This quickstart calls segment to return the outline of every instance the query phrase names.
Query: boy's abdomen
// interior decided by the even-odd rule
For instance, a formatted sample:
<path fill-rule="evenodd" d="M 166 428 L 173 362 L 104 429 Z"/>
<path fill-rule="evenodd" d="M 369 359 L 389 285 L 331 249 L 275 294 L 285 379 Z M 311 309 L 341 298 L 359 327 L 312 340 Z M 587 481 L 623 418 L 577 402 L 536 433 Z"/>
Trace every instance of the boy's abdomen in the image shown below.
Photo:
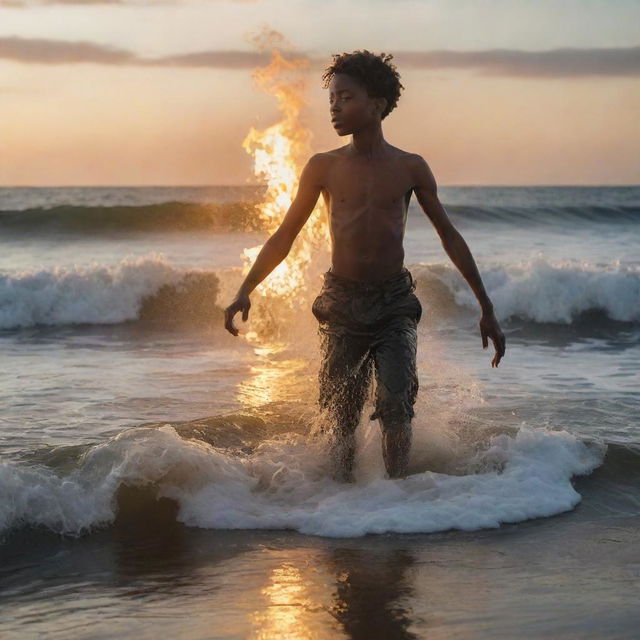
<path fill-rule="evenodd" d="M 331 213 L 332 271 L 346 278 L 366 282 L 379 282 L 399 273 L 404 265 L 404 248 L 403 243 L 406 224 L 406 209 L 401 202 L 396 202 L 386 207 L 362 206 L 355 209 L 333 204 Z"/>

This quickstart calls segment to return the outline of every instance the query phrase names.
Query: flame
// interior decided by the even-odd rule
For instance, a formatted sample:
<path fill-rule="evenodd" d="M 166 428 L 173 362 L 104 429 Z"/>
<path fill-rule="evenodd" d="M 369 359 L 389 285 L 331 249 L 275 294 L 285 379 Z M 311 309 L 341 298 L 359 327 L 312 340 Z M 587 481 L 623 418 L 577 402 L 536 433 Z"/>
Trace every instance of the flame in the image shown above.
<path fill-rule="evenodd" d="M 304 99 L 305 85 L 303 80 L 290 77 L 309 65 L 307 59 L 292 57 L 285 58 L 278 48 L 272 48 L 270 64 L 254 70 L 252 76 L 258 88 L 276 97 L 282 117 L 279 122 L 263 130 L 258 130 L 252 127 L 243 142 L 243 148 L 254 158 L 254 174 L 267 185 L 263 200 L 256 208 L 261 227 L 271 234 L 278 228 L 292 202 L 298 186 L 298 177 L 304 160 L 309 157 L 311 133 L 300 121 L 300 114 L 306 103 Z M 323 215 L 324 204 L 320 200 L 316 209 L 300 232 L 289 254 L 255 290 L 260 298 L 281 298 L 289 308 L 295 307 L 298 300 L 304 300 L 304 294 L 307 290 L 307 273 L 315 252 L 329 245 L 330 238 L 326 215 Z M 245 249 L 242 256 L 245 263 L 243 272 L 246 276 L 263 245 Z"/>

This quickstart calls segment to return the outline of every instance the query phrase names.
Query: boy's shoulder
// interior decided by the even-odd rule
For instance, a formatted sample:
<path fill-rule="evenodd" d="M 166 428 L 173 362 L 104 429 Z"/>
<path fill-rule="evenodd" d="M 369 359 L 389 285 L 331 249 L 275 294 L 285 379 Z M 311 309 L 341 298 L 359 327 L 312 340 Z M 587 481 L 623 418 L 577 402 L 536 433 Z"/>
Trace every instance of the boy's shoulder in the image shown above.
<path fill-rule="evenodd" d="M 341 163 L 348 161 L 350 151 L 348 145 L 338 148 L 316 153 L 310 157 L 305 170 L 313 181 L 324 188 L 329 184 L 330 177 L 334 171 L 346 167 Z M 395 170 L 399 170 L 410 179 L 414 185 L 424 182 L 424 175 L 430 175 L 430 171 L 426 162 L 420 154 L 409 152 L 388 144 L 387 150 L 389 154 L 386 163 Z"/>
<path fill-rule="evenodd" d="M 349 145 L 344 145 L 344 146 L 337 148 L 316 153 L 310 157 L 309 162 L 319 163 L 324 162 L 330 161 L 337 158 L 346 157 L 346 150 Z"/>
<path fill-rule="evenodd" d="M 309 160 L 310 163 L 317 164 L 326 163 L 335 160 L 349 157 L 349 144 L 344 146 L 329 150 L 315 153 Z M 390 155 L 390 159 L 402 160 L 411 163 L 425 163 L 424 159 L 420 154 L 409 152 L 389 144 L 387 144 L 387 150 Z"/>

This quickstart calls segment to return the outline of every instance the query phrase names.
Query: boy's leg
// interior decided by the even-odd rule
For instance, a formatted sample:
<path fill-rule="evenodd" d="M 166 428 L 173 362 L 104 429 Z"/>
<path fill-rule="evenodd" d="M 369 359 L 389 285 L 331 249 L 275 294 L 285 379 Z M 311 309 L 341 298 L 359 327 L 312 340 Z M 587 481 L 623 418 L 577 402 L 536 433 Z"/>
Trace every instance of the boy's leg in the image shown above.
<path fill-rule="evenodd" d="M 359 336 L 354 336 L 344 333 L 338 334 L 321 332 L 322 363 L 319 372 L 319 404 L 330 422 L 330 453 L 335 470 L 334 476 L 337 480 L 352 481 L 355 453 L 355 433 L 367 395 L 371 378 L 371 358 L 369 352 L 369 341 Z"/>
<path fill-rule="evenodd" d="M 418 380 L 416 368 L 417 342 L 417 323 L 415 319 L 407 316 L 401 316 L 395 318 L 380 330 L 372 348 L 376 369 L 376 411 L 370 418 L 379 418 L 382 428 L 383 456 L 387 472 L 392 479 L 406 476 L 408 465 L 412 434 L 411 421 L 414 415 L 413 406 L 416 400 L 418 389 Z"/>

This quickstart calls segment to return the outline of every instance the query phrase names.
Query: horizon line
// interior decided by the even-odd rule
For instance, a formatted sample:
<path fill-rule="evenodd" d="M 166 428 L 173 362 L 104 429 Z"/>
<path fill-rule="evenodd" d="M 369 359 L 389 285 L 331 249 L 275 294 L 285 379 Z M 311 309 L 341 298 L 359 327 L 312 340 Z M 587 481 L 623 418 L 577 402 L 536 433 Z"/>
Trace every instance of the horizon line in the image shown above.
<path fill-rule="evenodd" d="M 240 184 L 221 184 L 216 184 L 57 184 L 53 185 L 41 184 L 18 184 L 6 185 L 0 184 L 0 189 L 40 188 L 44 189 L 67 188 L 120 188 L 124 189 L 129 188 L 250 188 L 265 187 L 268 183 Z M 635 183 L 532 183 L 510 184 L 488 183 L 479 184 L 467 183 L 438 183 L 438 187 L 450 188 L 455 187 L 475 188 L 488 187 L 512 188 L 533 187 L 621 187 L 640 187 L 640 182 Z"/>

